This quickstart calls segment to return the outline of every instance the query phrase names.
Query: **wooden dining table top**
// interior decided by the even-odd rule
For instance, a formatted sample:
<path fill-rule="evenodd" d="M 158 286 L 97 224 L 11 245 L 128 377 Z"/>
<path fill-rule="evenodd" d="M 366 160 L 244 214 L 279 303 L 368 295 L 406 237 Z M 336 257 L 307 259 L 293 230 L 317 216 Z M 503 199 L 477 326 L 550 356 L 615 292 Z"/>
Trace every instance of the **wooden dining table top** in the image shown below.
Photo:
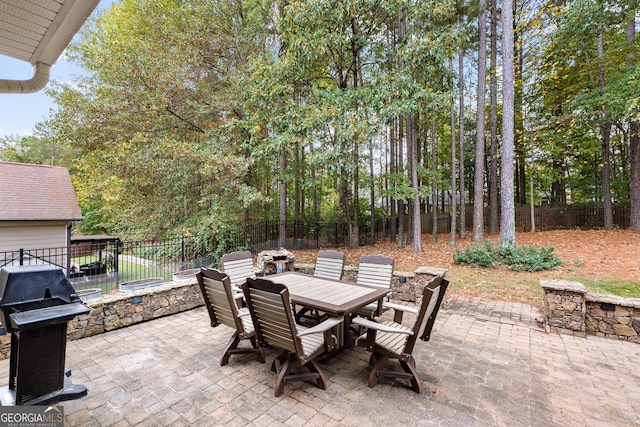
<path fill-rule="evenodd" d="M 320 310 L 335 316 L 342 316 L 368 304 L 382 299 L 388 293 L 390 289 L 371 287 L 350 282 L 319 277 L 297 272 L 287 272 L 279 274 L 266 276 L 265 279 L 284 285 L 288 288 L 292 303 Z"/>

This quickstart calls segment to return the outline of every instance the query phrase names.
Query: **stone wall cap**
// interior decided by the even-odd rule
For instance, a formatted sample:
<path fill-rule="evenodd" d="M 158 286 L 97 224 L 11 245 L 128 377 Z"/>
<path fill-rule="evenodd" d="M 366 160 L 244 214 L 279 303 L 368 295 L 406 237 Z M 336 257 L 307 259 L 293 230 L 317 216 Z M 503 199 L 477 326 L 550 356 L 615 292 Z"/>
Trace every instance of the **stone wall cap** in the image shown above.
<path fill-rule="evenodd" d="M 415 276 L 415 273 L 411 272 L 401 271 L 393 271 L 393 276 L 399 277 L 403 277 L 410 278 Z"/>
<path fill-rule="evenodd" d="M 445 276 L 448 269 L 446 268 L 442 268 L 426 266 L 422 266 L 413 271 L 415 272 L 413 273 L 420 274 L 429 274 L 435 276 Z"/>
<path fill-rule="evenodd" d="M 587 289 L 580 282 L 558 279 L 540 279 L 539 281 L 541 286 L 545 289 L 550 289 L 558 291 L 568 291 L 585 294 L 587 293 Z"/>
<path fill-rule="evenodd" d="M 598 294 L 594 294 L 588 293 L 586 296 L 586 300 L 590 302 L 615 304 L 626 307 L 640 308 L 640 298 L 626 298 L 618 296 L 612 295 Z"/>

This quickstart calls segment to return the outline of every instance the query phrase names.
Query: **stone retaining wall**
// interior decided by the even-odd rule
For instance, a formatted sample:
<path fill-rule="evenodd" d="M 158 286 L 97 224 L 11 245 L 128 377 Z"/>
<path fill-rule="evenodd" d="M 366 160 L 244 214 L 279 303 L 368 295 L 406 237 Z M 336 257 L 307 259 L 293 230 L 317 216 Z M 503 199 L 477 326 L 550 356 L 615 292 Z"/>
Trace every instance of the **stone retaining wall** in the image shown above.
<path fill-rule="evenodd" d="M 562 280 L 539 279 L 544 292 L 544 323 L 546 332 L 556 332 L 582 336 L 588 334 L 640 343 L 640 298 L 625 298 L 607 295 L 589 294 L 586 289 L 581 283 Z"/>
<path fill-rule="evenodd" d="M 68 323 L 67 338 L 73 340 L 101 333 L 184 311 L 189 310 L 204 304 L 198 285 L 194 277 L 193 281 L 173 282 L 168 282 L 158 286 L 150 287 L 130 292 L 122 292 L 112 295 L 108 294 L 85 302 L 91 309 L 90 313 L 75 318 Z M 10 354 L 10 334 L 0 336 L 0 359 L 8 358 Z"/>

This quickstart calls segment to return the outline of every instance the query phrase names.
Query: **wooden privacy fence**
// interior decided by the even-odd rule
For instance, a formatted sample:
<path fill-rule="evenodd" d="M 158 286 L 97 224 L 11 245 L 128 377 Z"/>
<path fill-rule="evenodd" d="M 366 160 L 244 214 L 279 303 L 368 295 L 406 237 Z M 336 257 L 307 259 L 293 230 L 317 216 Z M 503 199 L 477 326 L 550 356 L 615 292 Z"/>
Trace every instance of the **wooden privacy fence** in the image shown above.
<path fill-rule="evenodd" d="M 535 231 L 542 231 L 572 229 L 596 229 L 604 227 L 604 210 L 602 206 L 588 205 L 553 205 L 547 204 L 534 207 L 534 215 Z M 531 205 L 516 206 L 515 219 L 516 231 L 531 231 L 532 227 L 531 218 Z M 613 207 L 613 223 L 615 228 L 628 228 L 630 223 L 630 205 L 620 204 Z M 467 206 L 466 213 L 466 226 L 470 229 L 473 222 L 473 206 Z M 484 215 L 485 228 L 489 227 L 489 208 L 484 208 Z M 500 215 L 500 208 L 497 213 Z"/>

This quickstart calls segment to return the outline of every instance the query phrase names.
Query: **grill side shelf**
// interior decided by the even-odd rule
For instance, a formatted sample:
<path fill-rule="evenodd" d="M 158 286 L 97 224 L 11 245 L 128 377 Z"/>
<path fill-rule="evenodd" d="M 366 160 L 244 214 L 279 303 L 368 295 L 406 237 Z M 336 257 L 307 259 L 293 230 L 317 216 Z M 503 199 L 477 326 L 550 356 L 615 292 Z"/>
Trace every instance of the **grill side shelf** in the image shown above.
<path fill-rule="evenodd" d="M 67 304 L 20 312 L 13 313 L 9 315 L 12 328 L 18 331 L 24 330 L 33 329 L 43 326 L 56 324 L 68 321 L 79 315 L 90 313 L 90 308 L 80 303 Z"/>

